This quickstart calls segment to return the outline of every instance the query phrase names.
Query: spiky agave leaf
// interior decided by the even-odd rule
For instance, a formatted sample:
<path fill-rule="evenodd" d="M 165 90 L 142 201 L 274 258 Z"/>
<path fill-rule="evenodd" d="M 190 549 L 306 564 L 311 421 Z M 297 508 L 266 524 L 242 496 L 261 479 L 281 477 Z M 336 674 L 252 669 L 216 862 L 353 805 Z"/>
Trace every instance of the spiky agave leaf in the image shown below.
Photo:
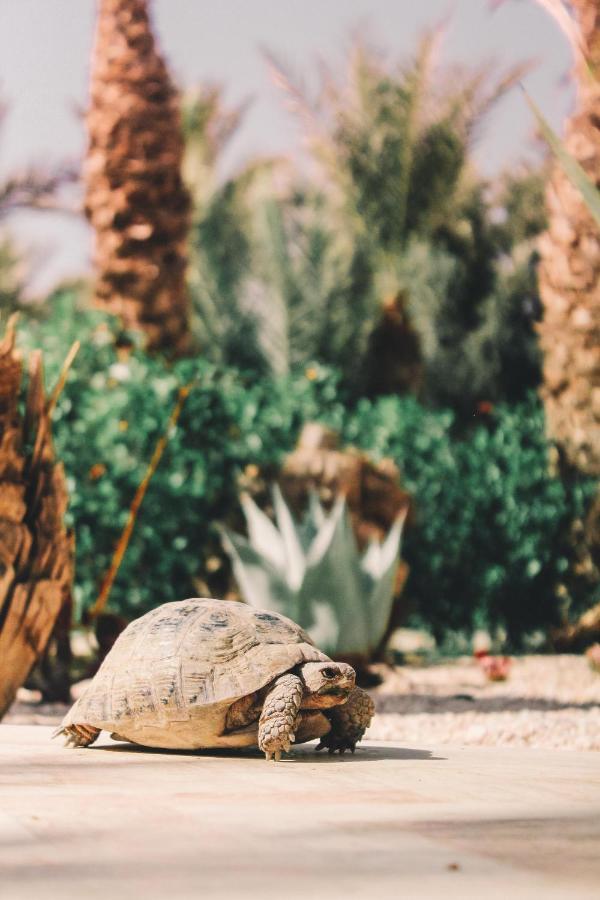
<path fill-rule="evenodd" d="M 377 646 L 388 624 L 392 610 L 395 583 L 402 536 L 407 510 L 403 510 L 395 521 L 383 543 L 372 540 L 361 561 L 361 568 L 368 588 L 369 636 L 371 648 Z"/>
<path fill-rule="evenodd" d="M 243 494 L 240 501 L 246 519 L 250 544 L 258 554 L 264 556 L 274 568 L 281 572 L 285 571 L 286 556 L 283 537 L 271 520 L 256 504 L 249 495 Z"/>
<path fill-rule="evenodd" d="M 312 488 L 308 493 L 308 503 L 306 513 L 302 519 L 298 524 L 298 537 L 301 543 L 304 553 L 306 554 L 320 530 L 324 525 L 327 517 L 325 512 L 319 501 L 317 492 Z"/>
<path fill-rule="evenodd" d="M 273 563 L 257 550 L 244 538 L 224 528 L 220 532 L 223 545 L 231 560 L 235 576 L 245 601 L 257 609 L 270 608 L 297 621 L 295 595 L 288 587 L 283 573 Z"/>
<path fill-rule="evenodd" d="M 344 498 L 339 498 L 321 530 L 314 540 L 307 557 L 306 575 L 302 588 L 302 595 L 305 603 L 310 603 L 313 609 L 329 608 L 334 610 L 337 624 L 337 637 L 335 645 L 323 645 L 326 653 L 367 656 L 369 649 L 369 630 L 366 598 L 361 575 L 359 554 Z"/>
<path fill-rule="evenodd" d="M 291 618 L 307 631 L 323 650 L 333 656 L 367 658 L 381 640 L 388 623 L 393 601 L 395 576 L 405 514 L 400 515 L 382 544 L 372 543 L 361 560 L 344 496 L 339 497 L 330 513 L 326 514 L 314 494 L 310 497 L 308 510 L 301 524 L 295 521 L 280 491 L 277 487 L 273 494 L 278 529 L 248 496 L 241 498 L 247 521 L 250 540 L 222 529 L 223 544 L 232 561 L 235 575 L 245 600 L 257 608 L 270 608 Z"/>
<path fill-rule="evenodd" d="M 279 487 L 275 485 L 273 489 L 273 497 L 275 513 L 279 532 L 282 536 L 288 584 L 292 590 L 299 590 L 305 577 L 306 566 L 304 550 L 299 536 L 297 524 L 295 523 L 289 508 L 284 500 Z"/>

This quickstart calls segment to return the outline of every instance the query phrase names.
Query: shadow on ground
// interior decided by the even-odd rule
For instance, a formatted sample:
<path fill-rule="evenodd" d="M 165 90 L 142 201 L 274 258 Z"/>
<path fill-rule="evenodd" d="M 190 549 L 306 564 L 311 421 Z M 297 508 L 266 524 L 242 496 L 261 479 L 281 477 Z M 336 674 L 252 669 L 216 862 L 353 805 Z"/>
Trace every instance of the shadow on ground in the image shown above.
<path fill-rule="evenodd" d="M 412 748 L 384 747 L 365 746 L 357 748 L 355 754 L 347 753 L 342 755 L 311 751 L 311 748 L 303 748 L 285 757 L 281 761 L 287 763 L 311 763 L 346 764 L 358 761 L 408 760 L 443 761 L 446 757 L 434 756 L 432 751 Z M 112 753 L 151 754 L 231 759 L 243 759 L 264 761 L 264 755 L 258 750 L 223 749 L 189 750 L 166 749 L 146 747 L 123 742 L 119 742 L 112 745 L 92 745 L 88 750 Z"/>

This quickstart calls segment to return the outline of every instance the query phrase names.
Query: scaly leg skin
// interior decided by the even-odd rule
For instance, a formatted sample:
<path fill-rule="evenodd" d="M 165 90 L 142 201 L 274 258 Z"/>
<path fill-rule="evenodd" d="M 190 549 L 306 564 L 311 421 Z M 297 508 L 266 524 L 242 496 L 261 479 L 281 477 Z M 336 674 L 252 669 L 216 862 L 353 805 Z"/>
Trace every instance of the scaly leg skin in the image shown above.
<path fill-rule="evenodd" d="M 370 695 L 360 688 L 354 688 L 345 704 L 334 707 L 324 712 L 331 721 L 331 730 L 320 739 L 317 750 L 327 749 L 331 755 L 337 751 L 342 754 L 348 749 L 354 754 L 356 745 L 362 738 L 372 719 L 375 707 Z"/>
<path fill-rule="evenodd" d="M 283 752 L 289 751 L 291 743 L 295 741 L 295 732 L 299 722 L 300 716 L 299 712 L 303 695 L 303 683 L 299 677 L 288 673 L 281 676 L 274 682 L 264 700 L 263 707 L 259 721 L 258 742 L 259 747 L 265 754 L 267 760 L 279 761 Z"/>
<path fill-rule="evenodd" d="M 65 747 L 85 747 L 91 745 L 97 738 L 102 730 L 90 725 L 75 724 L 77 725 L 69 725 L 58 729 L 53 733 L 53 737 L 60 735 L 66 736 Z"/>

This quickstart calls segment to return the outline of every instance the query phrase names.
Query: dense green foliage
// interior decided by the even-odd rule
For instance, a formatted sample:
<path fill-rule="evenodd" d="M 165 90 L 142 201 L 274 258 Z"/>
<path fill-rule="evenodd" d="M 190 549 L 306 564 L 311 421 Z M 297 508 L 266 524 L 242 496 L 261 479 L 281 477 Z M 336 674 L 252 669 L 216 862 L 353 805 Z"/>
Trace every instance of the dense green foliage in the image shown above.
<path fill-rule="evenodd" d="M 591 602 L 574 579 L 568 539 L 569 523 L 582 515 L 589 486 L 584 482 L 565 484 L 549 474 L 541 408 L 536 401 L 487 413 L 462 437 L 455 436 L 452 413 L 429 411 L 412 398 L 383 398 L 350 406 L 334 373 L 316 365 L 286 377 L 257 379 L 198 360 L 168 366 L 164 361 L 115 349 L 109 321 L 74 304 L 73 295 L 59 294 L 49 300 L 50 319 L 30 326 L 22 338 L 27 345 L 44 347 L 49 380 L 53 381 L 71 340 L 78 336 L 84 344 L 55 414 L 56 445 L 67 470 L 71 495 L 70 516 L 76 528 L 78 610 L 91 605 L 158 435 L 163 431 L 178 384 L 198 380 L 147 494 L 132 541 L 114 587 L 110 604 L 130 616 L 161 602 L 196 593 L 204 584 L 219 593 L 226 585 L 216 525 L 224 522 L 239 527 L 238 478 L 248 465 L 271 468 L 292 447 L 303 421 L 320 419 L 341 431 L 344 438 L 377 456 L 393 456 L 415 501 L 415 522 L 406 532 L 405 556 L 412 570 L 405 597 L 414 614 L 441 637 L 447 629 L 468 629 L 481 624 L 504 625 L 515 643 L 523 633 L 554 621 L 561 604 Z"/>
<path fill-rule="evenodd" d="M 557 621 L 565 600 L 575 610 L 590 601 L 589 586 L 574 577 L 569 531 L 572 520 L 580 518 L 595 487 L 590 481 L 566 484 L 549 474 L 548 446 L 544 436 L 543 410 L 534 397 L 514 408 L 502 407 L 481 415 L 481 420 L 461 439 L 452 438 L 453 414 L 428 412 L 415 401 L 386 398 L 373 405 L 362 401 L 344 430 L 346 439 L 367 448 L 376 455 L 389 455 L 400 464 L 406 486 L 415 496 L 416 526 L 406 532 L 405 555 L 412 568 L 407 593 L 423 624 L 432 628 L 439 639 L 448 629 L 469 631 L 473 626 L 505 628 L 513 645 L 517 645 L 525 632 Z"/>

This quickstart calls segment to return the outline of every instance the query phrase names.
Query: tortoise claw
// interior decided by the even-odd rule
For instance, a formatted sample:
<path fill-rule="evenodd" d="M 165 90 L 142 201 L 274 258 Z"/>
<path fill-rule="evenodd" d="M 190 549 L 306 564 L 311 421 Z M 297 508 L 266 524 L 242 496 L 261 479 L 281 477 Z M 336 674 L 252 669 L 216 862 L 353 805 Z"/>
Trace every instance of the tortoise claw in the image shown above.
<path fill-rule="evenodd" d="M 278 762 L 281 760 L 282 752 L 281 750 L 276 750 L 272 752 L 270 751 L 265 751 L 265 757 L 267 761 L 271 761 Z"/>
<path fill-rule="evenodd" d="M 321 739 L 315 749 L 319 751 L 326 749 L 331 756 L 337 753 L 343 755 L 348 749 L 353 755 L 356 749 L 356 743 L 333 743 L 329 744 L 325 740 Z"/>

